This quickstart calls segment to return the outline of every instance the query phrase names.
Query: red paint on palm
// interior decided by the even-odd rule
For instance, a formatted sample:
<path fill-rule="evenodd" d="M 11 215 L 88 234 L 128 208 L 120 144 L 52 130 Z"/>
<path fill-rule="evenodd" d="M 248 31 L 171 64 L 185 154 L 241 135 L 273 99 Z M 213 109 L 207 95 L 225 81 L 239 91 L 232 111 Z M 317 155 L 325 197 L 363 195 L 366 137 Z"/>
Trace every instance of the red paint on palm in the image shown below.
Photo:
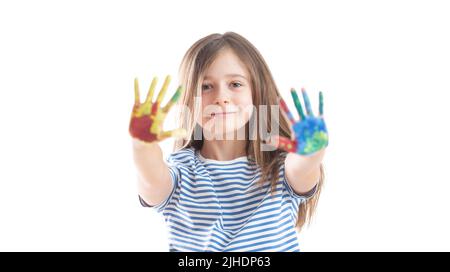
<path fill-rule="evenodd" d="M 143 116 L 139 117 L 133 117 L 130 122 L 129 131 L 132 137 L 147 142 L 157 141 L 157 135 L 155 134 L 150 133 L 150 128 L 152 124 L 152 120 L 147 116 Z"/>

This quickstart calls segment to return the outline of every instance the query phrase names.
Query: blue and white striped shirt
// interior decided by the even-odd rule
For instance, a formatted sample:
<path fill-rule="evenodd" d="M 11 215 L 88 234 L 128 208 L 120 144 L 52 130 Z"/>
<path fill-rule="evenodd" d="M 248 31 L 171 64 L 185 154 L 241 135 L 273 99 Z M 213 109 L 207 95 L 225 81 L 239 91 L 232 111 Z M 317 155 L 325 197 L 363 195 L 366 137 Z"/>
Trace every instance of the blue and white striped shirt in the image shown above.
<path fill-rule="evenodd" d="M 163 214 L 169 229 L 170 251 L 276 251 L 280 252 L 293 251 L 299 251 L 299 245 L 295 228 L 299 204 L 315 193 L 314 189 L 306 195 L 299 195 L 294 192 L 286 180 L 284 172 L 284 163 L 280 163 L 279 178 L 273 195 L 268 181 L 261 187 L 259 180 L 261 172 L 259 167 L 245 156 L 229 161 L 217 161 L 204 158 L 200 153 L 193 148 L 185 148 L 170 155 L 167 159 L 173 184 L 173 189 L 168 198 L 154 208 Z M 141 199 L 142 205 L 147 206 L 145 202 Z"/>

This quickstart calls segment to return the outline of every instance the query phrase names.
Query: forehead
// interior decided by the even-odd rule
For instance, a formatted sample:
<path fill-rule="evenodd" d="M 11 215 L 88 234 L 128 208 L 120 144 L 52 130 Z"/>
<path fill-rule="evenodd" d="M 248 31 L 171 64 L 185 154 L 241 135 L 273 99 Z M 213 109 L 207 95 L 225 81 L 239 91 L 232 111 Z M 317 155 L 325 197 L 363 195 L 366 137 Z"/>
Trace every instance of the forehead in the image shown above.
<path fill-rule="evenodd" d="M 215 60 L 213 62 L 208 68 L 205 72 L 205 75 L 204 79 L 216 79 L 232 77 L 242 77 L 248 80 L 248 75 L 247 68 L 244 64 L 233 51 L 228 49 L 219 53 Z"/>

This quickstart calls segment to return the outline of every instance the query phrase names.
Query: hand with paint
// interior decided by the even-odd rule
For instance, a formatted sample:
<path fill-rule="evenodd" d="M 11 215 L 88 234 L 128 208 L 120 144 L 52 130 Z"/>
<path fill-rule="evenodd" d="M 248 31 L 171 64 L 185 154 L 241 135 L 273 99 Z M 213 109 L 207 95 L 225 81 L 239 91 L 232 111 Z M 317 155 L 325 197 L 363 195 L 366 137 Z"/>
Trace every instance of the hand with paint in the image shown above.
<path fill-rule="evenodd" d="M 163 131 L 163 122 L 170 109 L 176 102 L 179 98 L 183 90 L 182 86 L 179 86 L 175 93 L 167 104 L 161 108 L 160 106 L 168 87 L 171 77 L 167 76 L 155 102 L 152 101 L 154 90 L 157 83 L 157 79 L 155 76 L 153 79 L 145 101 L 144 103 L 140 104 L 140 97 L 138 79 L 135 79 L 135 103 L 133 107 L 129 128 L 129 132 L 132 137 L 141 141 L 149 143 L 163 140 L 169 137 L 183 137 L 187 134 L 185 129 L 177 129 L 169 131 Z"/>
<path fill-rule="evenodd" d="M 304 89 L 302 89 L 302 93 L 307 115 L 304 114 L 297 92 L 293 89 L 291 89 L 291 93 L 295 106 L 300 117 L 300 120 L 296 121 L 287 106 L 284 100 L 280 97 L 280 104 L 281 108 L 288 118 L 291 124 L 294 139 L 290 139 L 280 136 L 276 136 L 271 139 L 270 143 L 288 152 L 296 153 L 302 155 L 311 155 L 328 146 L 328 134 L 324 119 L 323 118 L 323 97 L 322 92 L 319 92 L 319 116 L 317 117 L 313 115 L 308 95 Z"/>

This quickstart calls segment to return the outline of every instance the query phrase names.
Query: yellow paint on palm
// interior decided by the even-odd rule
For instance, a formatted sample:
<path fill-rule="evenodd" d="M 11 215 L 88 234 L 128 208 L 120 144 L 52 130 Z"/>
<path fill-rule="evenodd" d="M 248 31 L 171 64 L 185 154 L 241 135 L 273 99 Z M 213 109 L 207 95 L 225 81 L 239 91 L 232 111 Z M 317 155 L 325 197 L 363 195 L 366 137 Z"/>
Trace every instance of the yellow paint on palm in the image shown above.
<path fill-rule="evenodd" d="M 151 127 L 150 130 L 151 133 L 158 134 L 158 132 L 162 130 L 162 123 L 166 115 L 165 113 L 164 113 L 160 110 L 159 109 L 157 113 L 153 118 L 153 122 Z"/>

